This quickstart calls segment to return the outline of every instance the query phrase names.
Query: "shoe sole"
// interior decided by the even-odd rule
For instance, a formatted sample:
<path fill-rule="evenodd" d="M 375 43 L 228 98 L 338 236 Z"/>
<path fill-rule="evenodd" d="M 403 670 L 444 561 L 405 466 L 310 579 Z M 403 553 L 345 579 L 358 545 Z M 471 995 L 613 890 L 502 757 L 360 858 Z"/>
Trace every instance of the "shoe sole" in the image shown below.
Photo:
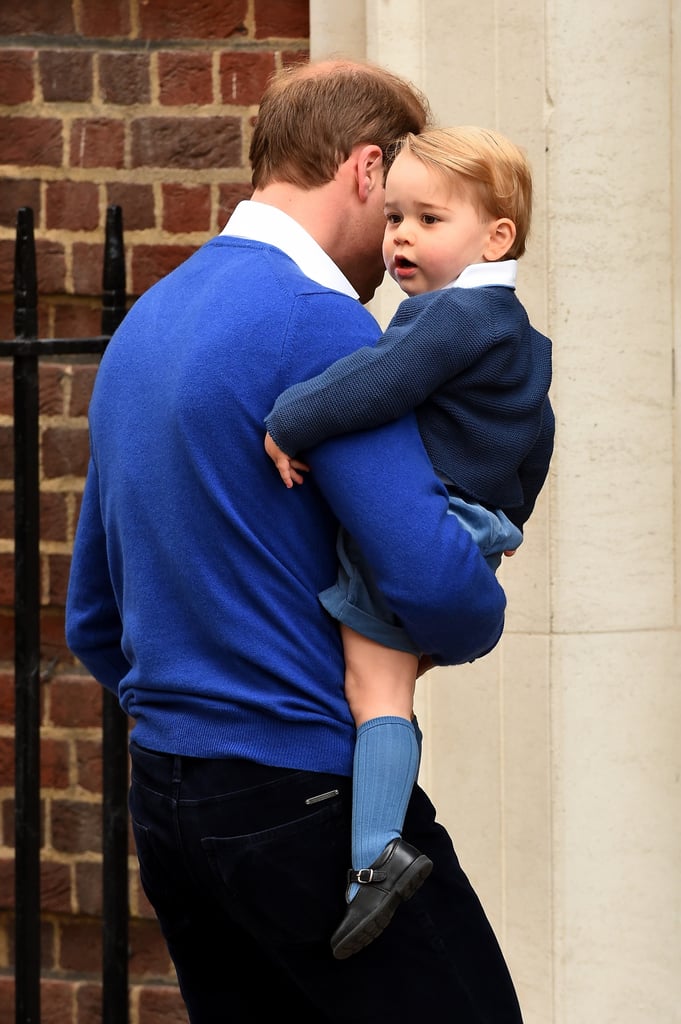
<path fill-rule="evenodd" d="M 431 873 L 433 865 L 428 857 L 422 855 L 413 862 L 396 883 L 395 890 L 387 900 L 359 925 L 345 937 L 343 941 L 333 948 L 333 954 L 336 959 L 346 959 L 367 946 L 383 932 L 392 919 L 400 903 L 411 898 Z"/>

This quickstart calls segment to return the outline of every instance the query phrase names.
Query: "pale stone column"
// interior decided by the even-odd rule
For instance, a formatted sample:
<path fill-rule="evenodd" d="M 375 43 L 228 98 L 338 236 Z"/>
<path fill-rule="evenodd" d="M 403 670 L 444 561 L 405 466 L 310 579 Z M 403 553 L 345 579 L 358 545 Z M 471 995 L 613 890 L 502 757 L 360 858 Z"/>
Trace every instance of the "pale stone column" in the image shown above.
<path fill-rule="evenodd" d="M 678 312 L 681 307 L 681 71 L 673 40 L 681 38 L 680 0 L 629 0 L 612 6 L 579 0 L 508 0 L 503 4 L 439 0 L 352 0 L 338 9 L 318 0 L 311 4 L 313 54 L 368 56 L 412 78 L 427 94 L 441 123 L 481 123 L 503 131 L 528 150 L 535 178 L 535 213 L 529 251 L 520 264 L 519 291 L 534 323 L 554 339 L 554 403 L 559 423 L 551 480 L 528 527 L 523 548 L 501 571 L 510 602 L 506 633 L 496 652 L 472 666 L 433 672 L 421 682 L 418 709 L 425 736 L 424 781 L 499 935 L 518 988 L 527 1024 L 681 1024 L 681 749 L 681 422 L 675 397 L 681 387 Z M 391 285 L 371 307 L 385 324 L 401 294 Z"/>
<path fill-rule="evenodd" d="M 550 316 L 556 343 L 556 401 L 560 416 L 560 441 L 551 521 L 553 789 L 556 1020 L 646 1023 L 681 1020 L 681 921 L 681 823 L 680 806 L 681 637 L 674 569 L 679 539 L 673 496 L 680 477 L 674 442 L 673 337 L 674 208 L 672 191 L 673 121 L 672 24 L 669 3 L 634 0 L 609 7 L 582 2 L 554 4 L 547 29 L 550 46 L 548 89 L 552 106 L 549 122 Z"/>

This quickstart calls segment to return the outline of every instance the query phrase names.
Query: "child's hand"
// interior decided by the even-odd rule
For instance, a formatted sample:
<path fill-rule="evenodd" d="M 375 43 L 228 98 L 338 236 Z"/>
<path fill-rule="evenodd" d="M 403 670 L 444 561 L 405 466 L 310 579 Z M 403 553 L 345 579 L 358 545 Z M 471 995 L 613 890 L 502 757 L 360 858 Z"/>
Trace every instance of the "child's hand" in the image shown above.
<path fill-rule="evenodd" d="M 282 480 L 287 488 L 292 488 L 294 483 L 302 484 L 304 479 L 298 470 L 306 472 L 309 471 L 309 466 L 301 461 L 289 456 L 280 449 L 273 440 L 268 432 L 266 434 L 264 446 L 266 452 L 275 464 Z"/>

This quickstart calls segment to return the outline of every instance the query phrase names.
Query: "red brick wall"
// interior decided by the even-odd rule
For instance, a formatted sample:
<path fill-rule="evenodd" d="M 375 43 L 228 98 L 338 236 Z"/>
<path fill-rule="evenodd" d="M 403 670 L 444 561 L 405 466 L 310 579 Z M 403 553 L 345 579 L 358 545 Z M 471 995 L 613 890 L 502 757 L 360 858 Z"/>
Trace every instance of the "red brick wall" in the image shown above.
<path fill-rule="evenodd" d="M 0 5 L 0 112 L 3 118 L 0 151 L 0 338 L 12 335 L 11 292 L 13 269 L 13 230 L 18 206 L 31 205 L 35 214 L 41 306 L 40 335 L 68 336 L 98 332 L 98 315 L 93 300 L 101 291 L 101 242 L 107 204 L 121 204 L 127 241 L 128 291 L 136 296 L 185 257 L 210 233 L 218 230 L 237 201 L 248 193 L 247 153 L 253 116 L 267 77 L 282 63 L 307 57 L 308 9 L 305 0 L 73 0 L 31 0 Z"/>
<path fill-rule="evenodd" d="M 267 77 L 285 62 L 307 59 L 309 27 L 307 0 L 28 0 L 0 4 L 0 339 L 13 337 L 12 288 L 16 210 L 23 205 L 34 209 L 39 287 L 39 336 L 86 336 L 99 334 L 103 239 L 107 205 L 117 203 L 123 210 L 128 294 L 137 296 L 219 230 L 236 202 L 250 193 L 247 155 L 253 117 Z M 74 360 L 40 362 L 41 507 L 41 788 L 42 1024 L 94 1024 L 101 1020 L 101 690 L 68 655 L 63 638 L 63 610 L 70 555 L 87 460 L 87 405 L 97 365 Z M 13 620 L 12 361 L 0 358 L 0 1022 L 14 1020 L 13 961 L 14 733 Z M 186 1022 L 171 966 L 152 912 L 139 888 L 134 855 L 130 858 L 131 1024 Z"/>

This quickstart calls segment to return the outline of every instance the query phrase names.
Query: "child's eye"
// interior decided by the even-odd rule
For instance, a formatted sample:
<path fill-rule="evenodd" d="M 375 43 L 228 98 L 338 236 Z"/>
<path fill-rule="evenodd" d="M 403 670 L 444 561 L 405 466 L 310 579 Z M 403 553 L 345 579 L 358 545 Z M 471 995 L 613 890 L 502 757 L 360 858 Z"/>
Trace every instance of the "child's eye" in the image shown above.
<path fill-rule="evenodd" d="M 433 215 L 424 214 L 422 219 L 424 223 L 429 225 L 434 224 L 438 222 L 438 218 Z"/>
<path fill-rule="evenodd" d="M 393 213 L 387 213 L 386 216 L 387 223 L 395 225 L 400 223 L 402 218 L 399 214 Z"/>

